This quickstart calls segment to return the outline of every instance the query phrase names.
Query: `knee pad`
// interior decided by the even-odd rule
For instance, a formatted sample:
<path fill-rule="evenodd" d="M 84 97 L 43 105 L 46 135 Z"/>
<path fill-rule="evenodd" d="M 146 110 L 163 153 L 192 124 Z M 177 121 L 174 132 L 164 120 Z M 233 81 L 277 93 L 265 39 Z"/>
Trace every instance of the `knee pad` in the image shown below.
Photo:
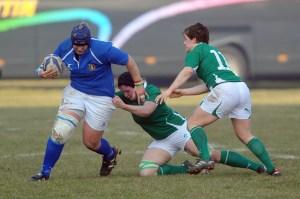
<path fill-rule="evenodd" d="M 71 136 L 73 132 L 73 131 L 77 126 L 79 122 L 79 120 L 72 116 L 64 113 L 63 112 L 59 112 L 56 118 L 56 120 L 54 126 L 52 130 L 51 139 L 55 142 L 60 144 L 64 144 Z"/>
<path fill-rule="evenodd" d="M 154 169 L 158 170 L 159 168 L 159 164 L 155 162 L 146 160 L 142 160 L 140 164 L 139 165 L 140 174 L 144 172 L 143 171 L 147 170 L 148 169 Z"/>

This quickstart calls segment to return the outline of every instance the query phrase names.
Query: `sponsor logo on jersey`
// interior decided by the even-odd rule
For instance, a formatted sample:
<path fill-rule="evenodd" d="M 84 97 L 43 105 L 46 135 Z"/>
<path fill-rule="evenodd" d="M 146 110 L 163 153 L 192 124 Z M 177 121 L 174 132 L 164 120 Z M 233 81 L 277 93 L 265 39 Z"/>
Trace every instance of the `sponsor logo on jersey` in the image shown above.
<path fill-rule="evenodd" d="M 91 71 L 97 70 L 96 69 L 96 65 L 94 64 L 89 64 L 88 66 L 88 70 Z"/>

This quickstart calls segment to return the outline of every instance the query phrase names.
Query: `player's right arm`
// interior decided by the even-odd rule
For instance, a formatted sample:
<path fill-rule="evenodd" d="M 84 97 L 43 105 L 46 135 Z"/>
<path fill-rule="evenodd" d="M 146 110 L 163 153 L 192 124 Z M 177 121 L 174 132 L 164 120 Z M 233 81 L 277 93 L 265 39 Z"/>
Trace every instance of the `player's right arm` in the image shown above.
<path fill-rule="evenodd" d="M 156 97 L 155 101 L 157 102 L 155 103 L 161 104 L 167 101 L 167 100 L 171 95 L 171 94 L 188 80 L 192 75 L 194 71 L 192 68 L 188 67 L 184 67 L 179 73 L 173 82 L 169 87 L 167 90 L 163 91 L 160 95 Z"/>
<path fill-rule="evenodd" d="M 208 92 L 208 90 L 209 90 L 205 84 L 201 84 L 193 87 L 181 89 L 177 89 L 173 91 L 173 92 L 170 96 L 170 98 L 177 98 L 182 96 L 197 95 L 198 95 Z"/>
<path fill-rule="evenodd" d="M 56 70 L 52 69 L 49 69 L 45 71 L 44 71 L 43 67 L 44 69 L 44 63 L 42 63 L 36 70 L 35 72 L 38 77 L 46 79 L 53 79 L 57 78 L 58 74 Z"/>
<path fill-rule="evenodd" d="M 57 71 L 53 69 L 49 69 L 45 71 L 44 72 L 44 68 L 45 62 L 44 64 L 45 58 L 42 63 L 37 68 L 35 71 L 36 75 L 41 78 L 48 79 L 54 79 L 58 77 L 58 75 Z M 53 53 L 53 54 L 58 56 L 61 57 L 61 53 L 62 53 L 64 49 L 63 47 L 68 45 L 65 44 L 69 41 L 67 40 L 66 40 L 61 43 L 60 43 Z"/>

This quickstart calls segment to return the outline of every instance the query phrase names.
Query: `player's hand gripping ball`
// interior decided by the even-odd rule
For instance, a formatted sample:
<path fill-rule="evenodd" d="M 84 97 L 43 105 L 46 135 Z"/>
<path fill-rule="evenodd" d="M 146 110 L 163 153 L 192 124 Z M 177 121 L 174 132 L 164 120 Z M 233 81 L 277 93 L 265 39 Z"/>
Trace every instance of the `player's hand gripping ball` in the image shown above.
<path fill-rule="evenodd" d="M 53 54 L 49 54 L 51 55 L 46 56 L 43 61 L 42 66 L 43 64 L 43 70 L 46 71 L 52 69 L 55 71 L 57 71 L 57 76 L 58 76 L 62 73 L 64 68 L 64 64 L 60 57 L 57 56 Z"/>

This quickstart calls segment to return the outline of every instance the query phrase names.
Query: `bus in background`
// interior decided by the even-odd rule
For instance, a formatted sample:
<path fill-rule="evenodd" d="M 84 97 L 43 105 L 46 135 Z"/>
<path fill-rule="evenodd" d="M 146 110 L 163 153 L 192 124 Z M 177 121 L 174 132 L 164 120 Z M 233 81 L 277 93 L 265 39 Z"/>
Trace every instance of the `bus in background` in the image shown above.
<path fill-rule="evenodd" d="M 59 42 L 67 37 L 72 26 L 82 20 L 86 20 L 90 24 L 94 35 L 100 39 L 106 39 L 111 40 L 134 56 L 141 68 L 143 75 L 148 79 L 161 83 L 169 83 L 182 67 L 184 55 L 182 32 L 185 27 L 196 22 L 201 22 L 209 27 L 211 34 L 211 43 L 220 48 L 225 55 L 231 67 L 246 80 L 252 81 L 273 79 L 288 80 L 300 78 L 300 46 L 296 44 L 300 42 L 299 25 L 300 11 L 300 2 L 291 0 L 284 1 L 276 0 L 240 0 L 216 1 L 199 0 L 195 1 L 177 1 L 173 0 L 159 1 L 147 1 L 141 5 L 138 0 L 123 1 L 119 2 L 104 1 L 100 3 L 92 0 L 83 1 L 30 0 L 31 4 L 23 8 L 16 9 L 4 7 L 3 0 L 0 4 L 0 41 L 3 46 L 0 50 L 0 72 L 3 78 L 30 78 L 34 76 L 34 68 L 39 65 L 45 55 L 51 53 Z M 13 21 L 16 16 L 19 18 L 30 11 L 31 16 L 23 16 L 26 24 L 23 26 L 4 29 L 3 24 Z M 48 22 L 42 23 L 37 23 L 40 16 L 49 14 Z M 194 9 L 197 2 L 202 5 L 208 5 Z M 116 75 L 123 70 L 114 68 Z M 34 22 L 29 21 L 30 17 L 35 18 Z M 99 20 L 95 20 L 95 16 L 100 16 Z M 19 13 L 12 11 L 19 9 Z M 133 29 L 137 30 L 130 35 Z M 14 6 L 24 5 L 19 3 Z M 210 6 L 213 2 L 216 6 Z M 226 1 L 231 3 L 225 5 Z M 188 7 L 183 9 L 183 5 Z"/>

